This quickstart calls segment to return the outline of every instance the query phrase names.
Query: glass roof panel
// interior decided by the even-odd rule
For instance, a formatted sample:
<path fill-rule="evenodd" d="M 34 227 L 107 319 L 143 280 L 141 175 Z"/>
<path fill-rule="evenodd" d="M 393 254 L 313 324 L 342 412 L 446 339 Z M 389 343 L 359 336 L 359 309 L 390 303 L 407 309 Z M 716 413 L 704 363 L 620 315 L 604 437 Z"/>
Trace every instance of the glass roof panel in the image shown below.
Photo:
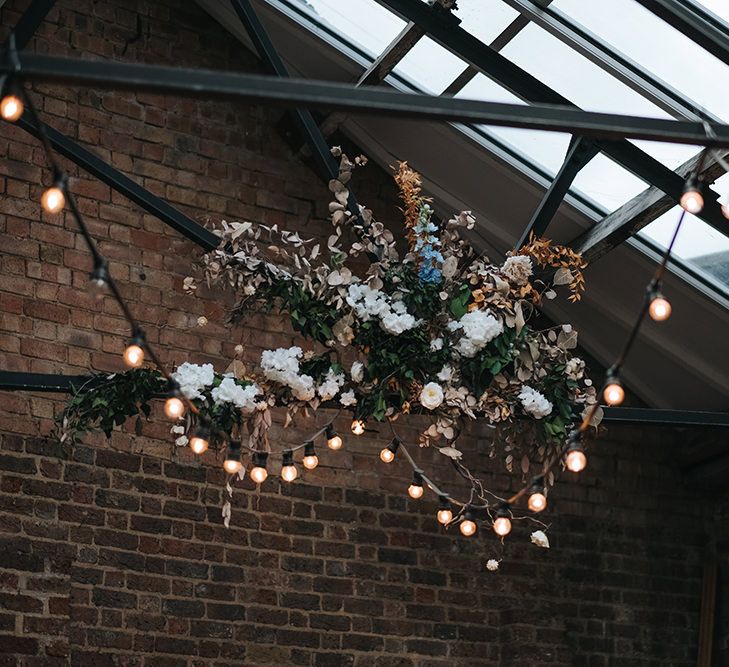
<path fill-rule="evenodd" d="M 340 0 L 305 0 L 305 4 L 314 9 L 321 17 L 342 34 L 376 56 L 382 52 L 407 24 L 374 0 L 349 0 L 345 3 Z"/>
<path fill-rule="evenodd" d="M 583 0 L 555 0 L 554 5 L 619 51 L 683 93 L 688 98 L 724 120 L 729 120 L 729 88 L 721 83 L 729 79 L 729 68 L 691 40 L 633 0 L 611 0 L 607 2 L 587 2 Z M 701 4 L 724 18 L 729 18 L 729 3 L 725 0 L 704 0 Z"/>
<path fill-rule="evenodd" d="M 669 118 L 665 112 L 580 54 L 535 24 L 529 24 L 501 51 L 503 55 L 581 108 L 592 111 L 628 114 L 664 118 Z"/>
<path fill-rule="evenodd" d="M 458 9 L 454 12 L 461 21 L 460 26 L 486 44 L 490 44 L 513 20 L 519 16 L 518 12 L 507 5 L 501 0 L 458 0 Z"/>
<path fill-rule="evenodd" d="M 466 63 L 428 37 L 424 37 L 412 48 L 394 69 L 395 74 L 402 74 L 410 78 L 420 87 L 433 94 L 440 94 L 467 67 Z"/>
<path fill-rule="evenodd" d="M 572 188 L 580 191 L 611 213 L 648 187 L 648 184 L 604 155 L 599 153 L 584 167 L 580 171 L 574 181 Z"/>

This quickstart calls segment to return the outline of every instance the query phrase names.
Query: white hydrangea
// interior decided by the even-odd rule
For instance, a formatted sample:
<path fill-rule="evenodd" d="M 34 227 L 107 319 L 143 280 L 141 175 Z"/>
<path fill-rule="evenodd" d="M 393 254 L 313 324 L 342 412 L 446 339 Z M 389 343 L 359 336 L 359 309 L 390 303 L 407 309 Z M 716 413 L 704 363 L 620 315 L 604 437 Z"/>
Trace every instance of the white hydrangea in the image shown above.
<path fill-rule="evenodd" d="M 456 350 L 464 357 L 472 358 L 492 340 L 503 333 L 503 323 L 485 310 L 475 310 L 465 314 L 453 327 L 448 326 L 454 330 L 462 330 L 463 334 L 456 346 Z"/>
<path fill-rule="evenodd" d="M 438 351 L 442 349 L 444 343 L 443 339 L 439 337 L 434 339 L 430 341 L 430 350 L 433 351 Z"/>
<path fill-rule="evenodd" d="M 537 419 L 547 416 L 552 412 L 553 406 L 551 402 L 542 394 L 536 390 L 528 386 L 524 386 L 518 396 L 521 402 L 525 412 Z"/>
<path fill-rule="evenodd" d="M 509 281 L 516 285 L 523 285 L 527 283 L 529 278 L 533 272 L 533 268 L 531 259 L 524 255 L 518 255 L 507 258 L 500 271 L 506 276 Z"/>
<path fill-rule="evenodd" d="M 405 331 L 413 328 L 420 323 L 407 312 L 407 308 L 404 302 L 398 300 L 391 303 L 387 294 L 379 290 L 373 289 L 366 284 L 356 283 L 349 286 L 346 301 L 353 309 L 356 315 L 361 321 L 366 322 L 374 318 L 379 319 L 383 330 L 394 335 L 398 335 Z"/>
<path fill-rule="evenodd" d="M 171 376 L 179 386 L 184 396 L 190 400 L 202 398 L 201 390 L 213 384 L 215 377 L 214 369 L 212 364 L 207 364 L 199 365 L 186 362 L 179 366 Z"/>
<path fill-rule="evenodd" d="M 340 397 L 340 403 L 345 407 L 356 405 L 357 401 L 355 394 L 353 390 L 349 390 L 349 391 L 342 393 Z"/>
<path fill-rule="evenodd" d="M 274 350 L 264 350 L 261 355 L 261 368 L 265 377 L 291 388 L 292 394 L 297 400 L 306 401 L 313 399 L 316 392 L 313 378 L 307 374 L 299 375 L 300 367 L 299 361 L 303 354 L 301 348 L 297 346 L 289 348 L 278 348 Z"/>
<path fill-rule="evenodd" d="M 332 368 L 330 367 L 327 374 L 317 388 L 317 392 L 322 400 L 326 401 L 334 398 L 345 381 L 345 376 L 342 374 L 335 374 Z"/>
<path fill-rule="evenodd" d="M 241 386 L 231 377 L 224 377 L 219 386 L 214 388 L 211 393 L 213 400 L 216 404 L 227 403 L 232 403 L 237 407 L 245 411 L 254 411 L 256 403 L 256 396 L 261 393 L 257 385 L 252 384 L 245 387 Z"/>
<path fill-rule="evenodd" d="M 391 312 L 384 315 L 381 319 L 381 325 L 382 329 L 391 334 L 398 335 L 415 327 L 417 323 L 416 319 L 411 315 L 407 313 L 399 314 Z"/>
<path fill-rule="evenodd" d="M 423 388 L 420 394 L 419 398 L 421 405 L 427 409 L 432 410 L 440 406 L 444 398 L 444 393 L 442 388 L 438 383 L 432 382 L 428 382 Z"/>
<path fill-rule="evenodd" d="M 489 559 L 486 564 L 487 571 L 488 570 L 492 572 L 497 571 L 499 568 L 499 561 L 495 559 Z"/>

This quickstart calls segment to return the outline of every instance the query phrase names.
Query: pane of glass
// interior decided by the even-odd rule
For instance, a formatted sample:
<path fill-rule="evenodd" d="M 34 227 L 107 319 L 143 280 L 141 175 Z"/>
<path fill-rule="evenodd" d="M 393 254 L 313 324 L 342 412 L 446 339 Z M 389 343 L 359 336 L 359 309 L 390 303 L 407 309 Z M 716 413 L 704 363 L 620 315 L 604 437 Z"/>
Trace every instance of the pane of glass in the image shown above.
<path fill-rule="evenodd" d="M 579 172 L 573 183 L 573 187 L 586 195 L 610 212 L 615 210 L 648 187 L 646 183 L 604 155 L 599 153 Z"/>
<path fill-rule="evenodd" d="M 672 170 L 676 170 L 681 165 L 689 160 L 699 152 L 702 147 L 693 145 L 646 141 L 640 140 L 630 140 L 637 146 Z"/>
<path fill-rule="evenodd" d="M 696 44 L 633 0 L 611 0 L 607 2 L 587 2 L 583 0 L 555 0 L 554 5 L 637 63 L 684 94 L 688 98 L 725 120 L 729 120 L 729 87 L 723 84 L 729 77 L 729 68 Z M 724 0 L 704 0 L 703 5 L 721 16 L 729 18 L 729 3 Z"/>
<path fill-rule="evenodd" d="M 558 170 L 562 163 L 570 141 L 570 135 L 560 133 L 491 126 L 481 126 L 491 134 L 509 143 L 547 171 L 553 174 Z M 479 74 L 455 96 L 466 99 L 477 99 L 498 102 L 523 104 L 522 101 L 484 75 Z"/>
<path fill-rule="evenodd" d="M 404 22 L 374 0 L 349 0 L 345 3 L 340 0 L 306 0 L 305 4 L 309 6 L 337 31 L 375 56 L 379 55 L 399 33 L 405 26 Z"/>
<path fill-rule="evenodd" d="M 666 113 L 562 42 L 534 24 L 530 24 L 515 37 L 500 53 L 575 104 L 587 110 L 664 118 L 668 117 Z M 608 3 L 584 3 L 589 4 L 612 4 Z"/>
<path fill-rule="evenodd" d="M 411 49 L 395 68 L 394 72 L 408 77 L 427 92 L 434 94 L 439 94 L 468 66 L 462 60 L 445 49 L 428 37 L 424 37 Z"/>
<path fill-rule="evenodd" d="M 729 21 L 729 4 L 724 0 L 698 0 L 698 4 L 702 5 L 706 9 L 721 18 L 725 21 Z"/>

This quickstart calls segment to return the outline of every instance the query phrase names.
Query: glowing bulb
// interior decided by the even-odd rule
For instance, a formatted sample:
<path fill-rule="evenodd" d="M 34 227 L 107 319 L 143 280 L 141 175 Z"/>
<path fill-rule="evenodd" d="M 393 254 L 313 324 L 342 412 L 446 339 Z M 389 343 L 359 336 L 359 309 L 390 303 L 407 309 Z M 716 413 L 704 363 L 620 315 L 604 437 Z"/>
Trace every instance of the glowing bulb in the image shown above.
<path fill-rule="evenodd" d="M 264 482 L 267 478 L 268 474 L 266 469 L 260 466 L 256 466 L 250 470 L 250 477 L 255 483 L 260 484 Z"/>
<path fill-rule="evenodd" d="M 603 394 L 606 403 L 611 406 L 620 405 L 624 399 L 624 390 L 619 381 L 616 380 L 609 383 L 605 388 Z"/>
<path fill-rule="evenodd" d="M 569 451 L 566 457 L 566 461 L 565 462 L 567 467 L 570 471 L 578 473 L 585 469 L 587 462 L 586 456 L 581 449 L 576 448 Z"/>
<path fill-rule="evenodd" d="M 365 422 L 362 420 L 356 419 L 352 421 L 351 429 L 353 434 L 358 435 L 362 435 L 365 431 Z"/>
<path fill-rule="evenodd" d="M 453 517 L 452 510 L 448 508 L 439 509 L 437 513 L 437 520 L 440 524 L 445 525 L 451 522 Z"/>
<path fill-rule="evenodd" d="M 424 489 L 422 485 L 411 484 L 408 489 L 408 493 L 412 499 L 418 499 L 422 497 L 424 492 Z"/>
<path fill-rule="evenodd" d="M 475 534 L 477 529 L 476 523 L 470 519 L 465 519 L 459 524 L 460 532 L 465 536 L 471 536 Z"/>
<path fill-rule="evenodd" d="M 531 512 L 540 512 L 544 510 L 547 505 L 547 501 L 546 497 L 542 491 L 536 491 L 530 495 L 528 501 L 528 506 Z"/>
<path fill-rule="evenodd" d="M 166 400 L 164 408 L 166 416 L 170 419 L 176 420 L 183 416 L 185 411 L 185 406 L 182 400 L 175 396 L 171 396 Z"/>
<path fill-rule="evenodd" d="M 291 482 L 295 480 L 298 476 L 298 471 L 295 465 L 288 465 L 281 468 L 281 478 L 287 482 Z"/>
<path fill-rule="evenodd" d="M 701 193 L 695 188 L 690 186 L 685 190 L 680 199 L 680 206 L 686 211 L 692 214 L 697 214 L 701 212 L 704 206 L 704 199 Z"/>
<path fill-rule="evenodd" d="M 342 439 L 339 435 L 335 435 L 332 437 L 327 439 L 327 445 L 329 449 L 336 450 L 340 450 L 343 445 Z"/>
<path fill-rule="evenodd" d="M 196 434 L 191 437 L 189 441 L 189 445 L 191 449 L 195 454 L 200 455 L 204 453 L 209 447 L 209 442 L 207 438 L 200 434 Z"/>
<path fill-rule="evenodd" d="M 22 100 L 17 95 L 9 94 L 4 96 L 0 102 L 0 114 L 4 120 L 11 122 L 17 121 L 23 113 L 24 107 Z"/>
<path fill-rule="evenodd" d="M 303 465 L 306 469 L 312 470 L 317 467 L 319 462 L 318 458 L 315 454 L 313 455 L 308 455 L 304 457 L 302 461 Z"/>
<path fill-rule="evenodd" d="M 242 464 L 240 460 L 235 460 L 229 459 L 231 460 L 225 459 L 223 466 L 225 471 L 229 474 L 235 474 L 239 472 L 242 467 Z"/>
<path fill-rule="evenodd" d="M 667 320 L 671 316 L 672 308 L 670 302 L 658 293 L 651 301 L 649 307 L 649 315 L 653 320 L 658 322 Z"/>
<path fill-rule="evenodd" d="M 131 342 L 126 348 L 123 355 L 124 364 L 131 368 L 140 368 L 144 360 L 144 350 L 137 342 Z"/>
<path fill-rule="evenodd" d="M 502 537 L 508 535 L 511 531 L 512 527 L 511 520 L 507 517 L 499 517 L 495 519 L 493 525 L 493 529 L 496 534 Z"/>
<path fill-rule="evenodd" d="M 41 204 L 44 210 L 50 213 L 56 213 L 63 209 L 65 205 L 65 197 L 62 190 L 57 186 L 53 186 L 45 190 L 41 198 Z"/>
<path fill-rule="evenodd" d="M 380 453 L 380 458 L 383 462 L 387 463 L 391 463 L 395 458 L 395 454 L 388 448 L 383 448 Z"/>

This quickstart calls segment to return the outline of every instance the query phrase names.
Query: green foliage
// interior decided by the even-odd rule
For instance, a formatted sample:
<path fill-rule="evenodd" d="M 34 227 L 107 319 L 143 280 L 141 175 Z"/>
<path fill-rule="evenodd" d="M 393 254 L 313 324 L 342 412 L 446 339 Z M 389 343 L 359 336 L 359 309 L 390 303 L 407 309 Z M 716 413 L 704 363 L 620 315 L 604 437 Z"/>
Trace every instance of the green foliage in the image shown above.
<path fill-rule="evenodd" d="M 155 395 L 163 392 L 167 386 L 166 380 L 158 371 L 146 368 L 140 368 L 117 374 L 97 376 L 82 386 L 74 388 L 74 393 L 63 412 L 58 418 L 59 425 L 63 428 L 64 420 L 67 426 L 64 430 L 79 434 L 97 427 L 109 438 L 114 427 L 123 424 L 127 418 L 141 413 L 147 418 L 151 410 L 149 402 Z"/>

